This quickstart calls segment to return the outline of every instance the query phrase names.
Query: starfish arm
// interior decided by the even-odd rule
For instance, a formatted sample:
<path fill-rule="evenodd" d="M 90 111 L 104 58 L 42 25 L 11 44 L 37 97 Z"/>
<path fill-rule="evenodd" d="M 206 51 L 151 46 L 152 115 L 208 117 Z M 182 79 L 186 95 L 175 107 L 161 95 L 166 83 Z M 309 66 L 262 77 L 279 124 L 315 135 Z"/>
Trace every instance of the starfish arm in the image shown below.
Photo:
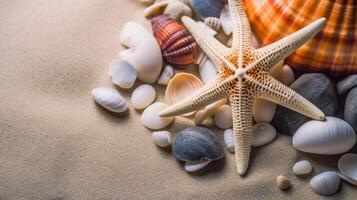
<path fill-rule="evenodd" d="M 325 116 L 323 112 L 318 108 L 302 96 L 297 93 L 288 87 L 284 85 L 269 75 L 265 71 L 256 79 L 252 78 L 248 78 L 248 81 L 255 92 L 257 98 L 262 98 L 273 102 L 281 105 L 302 114 L 314 119 L 319 120 L 324 120 Z"/>
<path fill-rule="evenodd" d="M 227 62 L 224 56 L 229 55 L 230 49 L 222 44 L 217 40 L 213 37 L 206 34 L 204 30 L 194 21 L 190 18 L 186 16 L 182 16 L 182 21 L 183 23 L 190 32 L 194 38 L 195 40 L 201 48 L 207 55 L 215 65 L 217 68 L 219 72 L 221 72 L 225 70 L 224 65 L 224 63 L 228 63 Z"/>
<path fill-rule="evenodd" d="M 296 32 L 293 33 L 284 38 L 269 45 L 261 48 L 257 50 L 257 55 L 258 59 L 254 62 L 256 66 L 265 71 L 269 71 L 274 65 L 294 52 L 298 48 L 308 41 L 309 39 L 313 37 L 325 26 L 326 20 L 325 18 L 320 18 L 312 23 Z"/>
<path fill-rule="evenodd" d="M 194 111 L 205 106 L 210 104 L 226 96 L 226 89 L 225 84 L 219 84 L 219 82 L 215 81 L 211 82 L 213 83 L 209 83 L 190 96 L 175 104 L 170 106 L 159 113 L 161 117 L 175 116 L 183 114 Z"/>
<path fill-rule="evenodd" d="M 245 90 L 244 86 L 241 81 L 238 85 L 238 89 L 234 91 L 230 92 L 230 102 L 232 109 L 233 124 L 233 128 L 235 147 L 235 154 L 237 171 L 240 176 L 245 174 L 249 164 L 249 160 L 251 148 L 252 114 L 253 101 L 254 101 L 253 97 Z"/>

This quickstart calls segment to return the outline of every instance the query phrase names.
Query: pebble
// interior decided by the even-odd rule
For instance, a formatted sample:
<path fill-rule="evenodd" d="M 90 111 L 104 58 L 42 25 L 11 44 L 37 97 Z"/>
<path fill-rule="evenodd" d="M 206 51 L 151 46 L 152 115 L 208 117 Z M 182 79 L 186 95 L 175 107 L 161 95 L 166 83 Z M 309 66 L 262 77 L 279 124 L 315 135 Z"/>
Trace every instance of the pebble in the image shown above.
<path fill-rule="evenodd" d="M 277 177 L 276 181 L 277 187 L 281 190 L 285 190 L 289 188 L 290 186 L 291 188 L 291 183 L 289 179 L 285 176 L 281 175 Z"/>
<path fill-rule="evenodd" d="M 232 110 L 230 106 L 228 105 L 223 105 L 217 110 L 214 116 L 214 120 L 217 127 L 223 129 L 227 129 L 231 127 L 232 127 L 233 121 L 232 114 Z"/>
<path fill-rule="evenodd" d="M 357 86 L 357 74 L 353 74 L 343 79 L 338 82 L 336 88 L 337 88 L 337 92 L 340 96 L 341 95 L 347 92 L 351 89 Z"/>
<path fill-rule="evenodd" d="M 351 125 L 355 132 L 357 132 L 357 87 L 356 87 L 350 91 L 347 96 L 345 104 L 344 117 L 345 121 L 349 123 Z"/>
<path fill-rule="evenodd" d="M 298 176 L 302 176 L 310 174 L 312 171 L 312 166 L 311 162 L 306 160 L 301 160 L 303 161 L 296 162 L 294 165 L 292 170 L 294 174 Z"/>

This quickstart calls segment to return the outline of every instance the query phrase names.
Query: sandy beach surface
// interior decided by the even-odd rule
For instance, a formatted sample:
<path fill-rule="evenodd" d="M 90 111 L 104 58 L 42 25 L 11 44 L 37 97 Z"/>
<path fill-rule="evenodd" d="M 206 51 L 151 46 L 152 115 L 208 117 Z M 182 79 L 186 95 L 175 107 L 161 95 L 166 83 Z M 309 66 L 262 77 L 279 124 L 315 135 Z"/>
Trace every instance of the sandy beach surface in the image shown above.
<path fill-rule="evenodd" d="M 237 173 L 233 154 L 226 151 L 223 159 L 210 165 L 205 172 L 198 174 L 189 174 L 184 171 L 183 164 L 177 161 L 170 153 L 155 146 L 151 140 L 151 131 L 143 127 L 139 121 L 141 111 L 135 111 L 131 106 L 128 113 L 121 115 L 113 115 L 95 104 L 90 93 L 93 88 L 101 86 L 114 87 L 111 82 L 107 73 L 107 66 L 123 48 L 118 41 L 121 29 L 128 20 L 134 20 L 143 24 L 149 28 L 149 23 L 142 15 L 143 5 L 133 0 L 61 0 L 57 1 L 41 0 L 0 0 L 0 199 L 120 199 L 124 200 L 135 199 L 288 199 L 321 199 L 309 187 L 309 178 L 296 178 L 291 171 L 293 164 L 300 159 L 307 159 L 313 162 L 314 174 L 324 171 L 336 169 L 338 156 L 315 156 L 299 153 L 291 146 L 291 138 L 281 134 L 271 145 L 253 149 L 250 168 L 246 176 L 242 178 Z M 357 195 L 357 188 L 343 181 L 340 192 L 328 199 L 354 199 Z M 289 191 L 281 192 L 275 185 L 275 178 L 281 174 L 287 175 L 291 179 L 293 186 Z M 193 124 L 189 119 L 177 118 L 169 130 L 174 133 Z M 163 101 L 164 86 L 155 85 L 159 95 L 156 101 Z M 129 102 L 131 91 L 120 90 Z M 216 130 L 217 134 L 223 145 L 223 131 Z M 134 88 L 142 83 L 137 82 Z"/>

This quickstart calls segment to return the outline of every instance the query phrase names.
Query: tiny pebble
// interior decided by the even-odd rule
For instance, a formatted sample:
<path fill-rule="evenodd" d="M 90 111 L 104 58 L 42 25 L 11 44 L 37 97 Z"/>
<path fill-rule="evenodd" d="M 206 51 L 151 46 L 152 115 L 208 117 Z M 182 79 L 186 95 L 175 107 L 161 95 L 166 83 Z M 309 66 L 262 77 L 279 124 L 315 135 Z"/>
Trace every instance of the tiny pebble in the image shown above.
<path fill-rule="evenodd" d="M 277 186 L 280 190 L 284 190 L 288 189 L 291 185 L 291 184 L 290 180 L 285 176 L 282 175 L 278 176 L 276 180 L 277 182 Z"/>

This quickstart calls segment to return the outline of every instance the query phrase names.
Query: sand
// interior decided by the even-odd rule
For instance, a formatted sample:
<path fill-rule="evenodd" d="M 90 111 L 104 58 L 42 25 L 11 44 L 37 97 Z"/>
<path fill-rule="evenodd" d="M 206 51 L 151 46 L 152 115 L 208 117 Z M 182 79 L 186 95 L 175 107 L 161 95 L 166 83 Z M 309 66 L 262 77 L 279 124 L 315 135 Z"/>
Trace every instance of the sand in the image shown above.
<path fill-rule="evenodd" d="M 131 109 L 125 115 L 113 115 L 92 102 L 90 93 L 93 88 L 101 86 L 113 87 L 107 73 L 107 66 L 122 48 L 118 41 L 121 28 L 128 20 L 135 20 L 149 27 L 149 23 L 142 15 L 143 5 L 133 0 L 62 0 L 58 1 L 38 0 L 1 0 L 0 5 L 0 199 L 207 199 L 320 199 L 308 186 L 310 177 L 303 179 L 294 177 L 291 171 L 293 164 L 300 159 L 310 159 L 314 167 L 314 174 L 336 168 L 338 156 L 314 156 L 298 153 L 291 145 L 291 138 L 281 134 L 272 144 L 253 150 L 250 168 L 246 176 L 242 178 L 236 173 L 234 155 L 226 151 L 224 159 L 214 163 L 204 173 L 192 175 L 185 172 L 182 164 L 175 159 L 172 154 L 157 147 L 151 142 L 151 132 L 139 124 L 140 112 Z M 357 197 L 357 188 L 343 182 L 340 192 L 331 198 L 350 199 Z M 293 187 L 285 192 L 279 191 L 275 185 L 275 178 L 281 174 L 285 174 L 291 179 Z M 179 117 L 168 130 L 175 132 L 193 123 Z M 155 85 L 159 94 L 158 101 L 163 99 L 164 86 Z M 131 91 L 121 91 L 129 101 Z M 217 130 L 218 137 L 223 142 L 223 132 Z"/>

